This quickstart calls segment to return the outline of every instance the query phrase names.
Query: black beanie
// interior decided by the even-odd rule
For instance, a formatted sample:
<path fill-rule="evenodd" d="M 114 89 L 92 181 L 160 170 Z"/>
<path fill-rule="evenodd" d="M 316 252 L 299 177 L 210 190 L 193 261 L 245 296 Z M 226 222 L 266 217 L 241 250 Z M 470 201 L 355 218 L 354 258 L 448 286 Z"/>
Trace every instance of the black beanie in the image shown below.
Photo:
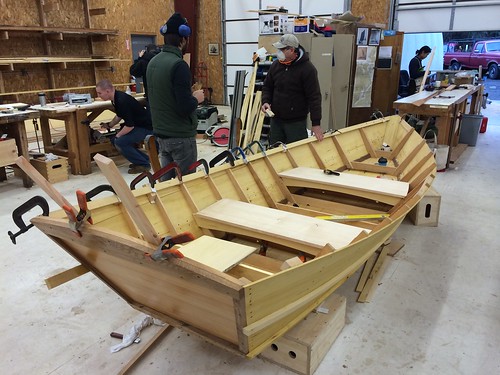
<path fill-rule="evenodd" d="M 179 27 L 182 25 L 187 24 L 186 20 L 181 14 L 176 12 L 170 17 L 166 23 L 167 28 L 166 33 L 167 34 L 179 34 Z"/>

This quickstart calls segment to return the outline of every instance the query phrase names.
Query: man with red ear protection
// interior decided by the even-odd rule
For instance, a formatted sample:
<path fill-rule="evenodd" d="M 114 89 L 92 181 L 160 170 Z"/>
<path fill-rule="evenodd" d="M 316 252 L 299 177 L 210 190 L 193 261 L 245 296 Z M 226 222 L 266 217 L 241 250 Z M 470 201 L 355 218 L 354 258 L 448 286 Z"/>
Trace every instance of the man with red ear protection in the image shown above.
<path fill-rule="evenodd" d="M 191 30 L 185 18 L 179 13 L 174 13 L 160 29 L 160 33 L 164 36 L 164 48 L 150 62 L 147 69 L 148 95 L 153 125 L 153 131 L 158 141 L 160 161 L 162 167 L 174 161 L 178 164 L 183 174 L 194 173 L 187 168 L 197 160 L 197 153 L 196 138 L 198 122 L 196 112 L 197 105 L 205 100 L 203 90 L 192 91 L 191 73 L 188 65 L 183 59 L 183 55 L 187 49 Z M 173 171 L 163 176 L 161 180 L 167 180 L 176 177 Z"/>

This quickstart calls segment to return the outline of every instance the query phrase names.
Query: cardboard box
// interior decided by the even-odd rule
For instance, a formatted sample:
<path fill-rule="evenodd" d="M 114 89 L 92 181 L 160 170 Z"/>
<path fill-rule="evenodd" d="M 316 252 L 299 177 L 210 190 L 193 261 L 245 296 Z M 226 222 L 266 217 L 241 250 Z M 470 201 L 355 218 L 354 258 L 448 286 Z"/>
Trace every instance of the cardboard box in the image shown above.
<path fill-rule="evenodd" d="M 431 186 L 427 192 L 421 200 L 409 213 L 409 217 L 414 224 L 418 226 L 427 226 L 438 227 L 440 205 L 441 201 L 441 195 L 434 189 Z"/>
<path fill-rule="evenodd" d="M 6 139 L 0 142 L 0 168 L 9 165 L 14 164 L 16 159 L 18 158 L 18 153 L 16 144 L 15 139 Z"/>
<path fill-rule="evenodd" d="M 294 16 L 294 28 L 293 32 L 296 34 L 307 33 L 309 33 L 309 29 L 310 21 L 309 17 L 296 16 L 295 18 Z"/>
<path fill-rule="evenodd" d="M 285 13 L 281 14 L 277 13 L 268 14 L 270 13 L 266 13 L 264 14 L 259 14 L 259 34 L 263 35 L 276 34 L 283 34 L 284 32 L 286 23 L 288 19 L 288 15 Z"/>
<path fill-rule="evenodd" d="M 260 354 L 261 357 L 300 374 L 309 375 L 313 374 L 336 339 L 345 325 L 346 309 L 346 298 L 334 293 L 327 298 L 320 307 L 326 309 L 327 313 L 316 312 L 312 312 L 303 320 L 277 340 Z"/>
<path fill-rule="evenodd" d="M 68 180 L 68 162 L 67 158 L 59 156 L 57 160 L 47 161 L 43 158 L 33 159 L 29 162 L 51 183 L 54 183 L 62 181 Z"/>

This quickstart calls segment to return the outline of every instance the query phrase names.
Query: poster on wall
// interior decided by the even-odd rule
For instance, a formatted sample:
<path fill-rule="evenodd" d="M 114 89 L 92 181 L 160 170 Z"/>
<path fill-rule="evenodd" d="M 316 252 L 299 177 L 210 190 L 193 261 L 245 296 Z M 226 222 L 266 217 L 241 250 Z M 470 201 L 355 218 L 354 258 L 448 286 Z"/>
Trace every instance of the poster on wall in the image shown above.
<path fill-rule="evenodd" d="M 359 108 L 371 107 L 373 78 L 377 52 L 377 47 L 373 46 L 357 46 L 356 68 L 353 92 L 352 107 Z"/>
<path fill-rule="evenodd" d="M 369 43 L 368 44 L 370 45 L 377 46 L 380 44 L 381 34 L 381 30 L 379 29 L 373 29 L 373 27 L 370 31 Z"/>
<path fill-rule="evenodd" d="M 368 43 L 369 30 L 368 28 L 360 27 L 357 31 L 357 45 L 367 45 Z"/>

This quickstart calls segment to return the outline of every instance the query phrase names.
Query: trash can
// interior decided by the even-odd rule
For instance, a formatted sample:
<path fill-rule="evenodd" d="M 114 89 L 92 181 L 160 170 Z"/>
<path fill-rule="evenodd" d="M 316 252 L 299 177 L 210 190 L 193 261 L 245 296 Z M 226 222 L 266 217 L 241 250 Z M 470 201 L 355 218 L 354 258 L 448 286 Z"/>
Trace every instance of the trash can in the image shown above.
<path fill-rule="evenodd" d="M 483 118 L 483 115 L 474 115 L 462 114 L 461 124 L 459 142 L 460 143 L 468 144 L 470 146 L 475 146 L 477 142 L 479 132 Z"/>

